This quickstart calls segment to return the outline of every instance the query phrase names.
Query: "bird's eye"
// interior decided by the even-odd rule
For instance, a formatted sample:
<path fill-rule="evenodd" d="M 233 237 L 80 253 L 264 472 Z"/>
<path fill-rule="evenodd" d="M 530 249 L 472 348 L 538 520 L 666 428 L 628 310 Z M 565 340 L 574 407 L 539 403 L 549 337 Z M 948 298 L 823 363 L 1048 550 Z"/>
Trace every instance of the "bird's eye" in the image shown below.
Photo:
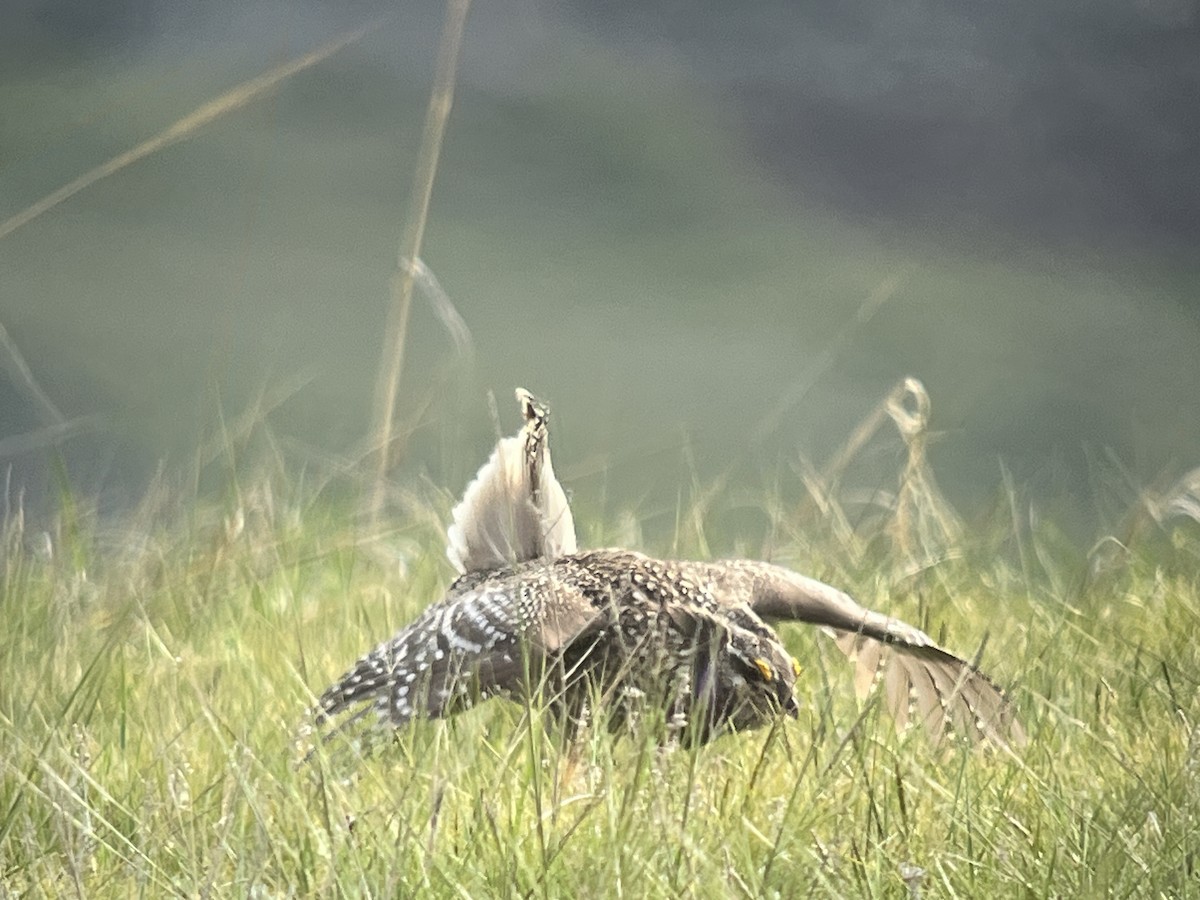
<path fill-rule="evenodd" d="M 753 661 L 754 666 L 761 675 L 764 681 L 769 682 L 773 681 L 775 676 L 774 670 L 768 661 L 760 657 L 756 657 Z"/>

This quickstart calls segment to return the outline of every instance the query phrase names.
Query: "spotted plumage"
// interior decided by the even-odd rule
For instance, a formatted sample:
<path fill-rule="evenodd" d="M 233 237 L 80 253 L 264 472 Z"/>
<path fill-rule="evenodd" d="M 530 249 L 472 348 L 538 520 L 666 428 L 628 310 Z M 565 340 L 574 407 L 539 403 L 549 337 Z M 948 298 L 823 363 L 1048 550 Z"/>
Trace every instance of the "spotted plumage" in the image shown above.
<path fill-rule="evenodd" d="M 835 588 L 772 564 L 748 560 L 710 562 L 660 561 L 630 550 L 578 551 L 569 506 L 550 464 L 546 409 L 526 392 L 518 391 L 527 424 L 518 436 L 502 439 L 454 512 L 447 553 L 461 573 L 444 597 L 396 635 L 365 656 L 319 699 L 318 721 L 344 727 L 374 712 L 380 722 L 398 728 L 416 717 L 444 718 L 491 697 L 538 698 L 576 724 L 601 711 L 611 727 L 624 728 L 647 707 L 662 710 L 667 728 L 686 741 L 702 743 L 726 731 L 751 729 L 799 708 L 794 686 L 800 665 L 790 657 L 769 621 L 799 621 L 817 625 L 833 634 L 870 682 L 890 654 L 880 679 L 888 707 L 902 724 L 914 719 L 938 737 L 950 730 L 1000 743 L 1024 740 L 1003 693 L 971 664 L 943 650 L 917 628 L 864 608 Z"/>

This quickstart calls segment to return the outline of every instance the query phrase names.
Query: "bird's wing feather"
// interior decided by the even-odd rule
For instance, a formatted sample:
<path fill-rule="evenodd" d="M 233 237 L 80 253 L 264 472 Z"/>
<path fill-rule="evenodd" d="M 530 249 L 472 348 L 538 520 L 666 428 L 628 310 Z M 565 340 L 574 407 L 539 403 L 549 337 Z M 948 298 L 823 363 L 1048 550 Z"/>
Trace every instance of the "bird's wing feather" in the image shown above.
<path fill-rule="evenodd" d="M 566 495 L 554 473 L 548 442 L 548 409 L 526 391 L 518 388 L 517 395 L 526 423 L 517 435 L 499 440 L 487 462 L 482 466 L 452 513 L 453 522 L 448 530 L 447 555 L 459 573 L 488 571 L 536 559 L 551 559 L 576 552 L 577 544 L 574 523 Z"/>
<path fill-rule="evenodd" d="M 1002 689 L 973 664 L 934 645 L 916 646 L 897 642 L 884 645 L 862 633 L 842 632 L 835 636 L 837 645 L 856 664 L 856 683 L 861 697 L 881 681 L 887 706 L 901 729 L 913 718 L 938 742 L 951 733 L 961 734 L 974 741 L 984 739 L 1000 745 L 1020 746 L 1026 742 L 1026 735 Z"/>
<path fill-rule="evenodd" d="M 885 703 L 903 728 L 913 715 L 937 741 L 953 730 L 976 740 L 984 738 L 998 744 L 1022 745 L 1027 738 L 1002 689 L 971 663 L 941 648 L 924 632 L 900 620 L 863 607 L 845 593 L 829 585 L 778 566 L 751 560 L 704 564 L 700 575 L 715 585 L 717 595 L 727 602 L 748 604 L 759 616 L 772 621 L 797 621 L 817 625 L 836 639 L 838 646 L 856 663 L 856 687 L 862 696 L 882 680 Z"/>
<path fill-rule="evenodd" d="M 604 624 L 608 612 L 592 604 L 582 592 L 556 577 L 551 567 L 479 582 L 429 608 L 418 619 L 365 656 L 320 697 L 318 723 L 322 723 L 362 703 L 372 702 L 385 719 L 397 727 L 416 717 L 440 717 L 471 705 L 475 700 L 515 689 L 570 643 Z"/>

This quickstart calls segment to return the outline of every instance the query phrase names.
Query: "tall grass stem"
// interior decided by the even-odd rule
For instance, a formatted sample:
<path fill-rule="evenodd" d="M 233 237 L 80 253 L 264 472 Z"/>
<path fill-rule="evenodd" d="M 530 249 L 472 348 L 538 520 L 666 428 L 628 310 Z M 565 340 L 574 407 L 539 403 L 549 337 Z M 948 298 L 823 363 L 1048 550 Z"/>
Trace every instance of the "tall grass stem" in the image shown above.
<path fill-rule="evenodd" d="M 413 288 L 441 146 L 453 100 L 459 52 L 470 0 L 448 0 L 439 47 L 433 86 L 423 130 L 405 229 L 400 242 L 396 269 L 390 282 L 391 304 L 376 389 L 371 439 L 376 455 L 376 469 L 371 502 L 371 520 L 376 522 L 382 509 L 386 479 L 391 463 L 391 447 L 396 403 L 403 366 Z"/>
<path fill-rule="evenodd" d="M 93 168 L 6 220 L 0 222 L 0 240 L 99 181 L 177 142 L 193 136 L 196 131 L 229 112 L 241 108 L 290 77 L 319 63 L 375 30 L 385 19 L 379 18 L 359 28 L 344 33 L 307 54 L 289 61 L 239 85 L 204 104 L 147 140 Z"/>

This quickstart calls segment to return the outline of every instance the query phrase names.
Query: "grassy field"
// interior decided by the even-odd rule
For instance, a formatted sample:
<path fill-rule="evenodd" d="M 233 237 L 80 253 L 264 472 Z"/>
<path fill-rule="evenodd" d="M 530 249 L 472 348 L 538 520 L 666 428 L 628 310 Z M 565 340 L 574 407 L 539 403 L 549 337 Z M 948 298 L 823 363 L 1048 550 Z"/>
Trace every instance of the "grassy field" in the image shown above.
<path fill-rule="evenodd" d="M 921 733 L 898 733 L 871 698 L 856 698 L 850 666 L 824 637 L 790 625 L 782 633 L 802 665 L 800 718 L 692 751 L 597 732 L 569 748 L 537 709 L 496 701 L 447 722 L 419 722 L 364 756 L 332 744 L 304 762 L 303 720 L 316 695 L 365 651 L 439 597 L 451 578 L 442 536 L 454 496 L 416 481 L 389 498 L 383 527 L 358 517 L 359 473 L 311 481 L 311 469 L 289 465 L 158 484 L 120 521 L 63 488 L 55 515 L 33 525 L 5 484 L 0 543 L 0 900 L 10 896 L 899 897 L 1200 897 L 1200 476 L 1141 494 L 1098 488 L 1096 546 L 1082 554 L 1011 487 L 988 516 L 963 524 L 943 502 L 924 463 L 924 422 L 906 435 L 908 455 L 895 494 L 850 507 L 834 474 L 798 465 L 772 489 L 695 483 L 665 515 L 582 495 L 575 512 L 586 546 L 629 545 L 659 556 L 751 555 L 793 565 L 923 628 L 1009 686 L 1030 742 L 1016 749 L 931 744 Z M 868 325 L 859 293 L 914 269 L 910 318 L 880 316 L 879 332 L 844 361 L 847 371 L 920 369 L 943 382 L 976 379 L 947 419 L 967 433 L 1017 422 L 1013 442 L 1077 416 L 1096 431 L 1131 417 L 1176 424 L 1137 436 L 1186 435 L 1192 327 L 1156 290 L 1097 275 L 1031 271 L 921 249 L 920 267 L 863 228 L 805 220 L 707 119 L 715 114 L 684 89 L 623 58 L 597 55 L 574 81 L 542 78 L 535 95 L 470 89 L 442 205 L 442 247 L 483 247 L 457 261 L 461 295 L 479 298 L 472 321 L 502 351 L 480 368 L 502 382 L 514 347 L 570 347 L 547 357 L 609 405 L 653 380 L 674 405 L 730 406 L 774 383 L 803 388 L 826 364 L 795 374 L 796 347 L 840 347 L 844 312 Z M 277 322 L 314 322 L 284 358 L 325 360 L 329 407 L 304 406 L 322 433 L 372 366 L 362 339 L 378 335 L 374 302 L 329 303 L 328 297 L 375 298 L 396 210 L 381 190 L 398 169 L 375 104 L 424 93 L 380 82 L 384 67 L 338 69 L 312 91 L 336 102 L 309 106 L 298 93 L 223 131 L 214 120 L 333 52 L 332 43 L 242 83 L 176 119 L 219 67 L 205 47 L 145 76 L 95 74 L 96 95 L 63 93 L 58 80 L 13 85 L 10 106 L 66 110 L 31 118 L 17 161 L 43 177 L 44 153 L 86 107 L 89 139 L 65 142 L 61 166 L 85 172 L 0 223 L 0 238 L 95 184 L 93 200 L 36 245 L 12 243 L 13 295 L 66 336 L 60 358 L 104 350 L 81 382 L 119 385 L 98 407 L 162 409 L 163 431 L 177 429 L 188 369 L 255 367 L 229 383 L 254 383 Z M 763 297 L 760 329 L 719 372 L 706 352 L 731 352 L 720 316 L 744 317 L 740 293 Z M 637 329 L 626 326 L 626 298 L 648 293 L 658 294 Z M 596 430 L 638 430 L 612 406 L 594 411 Z M 212 123 L 210 148 L 157 152 Z M 151 155 L 159 166 L 135 184 L 110 177 Z M 138 110 L 118 127 L 93 112 L 113 104 Z M 796 284 L 823 300 L 796 316 Z M 604 189 L 579 217 L 580 183 Z M 1169 277 L 1182 309 L 1193 282 Z M 884 419 L 847 444 L 845 463 Z M 147 345 L 163 356 L 128 366 Z M 376 447 L 397 436 L 384 422 Z M 135 221 L 152 239 L 129 239 Z"/>
<path fill-rule="evenodd" d="M 274 474 L 231 485 L 222 504 L 193 500 L 182 514 L 158 491 L 126 525 L 101 524 L 67 496 L 52 533 L 36 533 L 11 509 L 4 531 L 0 670 L 0 896 L 599 896 L 1200 897 L 1200 647 L 1200 537 L 1189 519 L 1164 526 L 1145 515 L 1086 560 L 1074 556 L 1048 525 L 1014 527 L 1002 500 L 994 520 L 939 532 L 931 508 L 913 502 L 839 528 L 840 506 L 758 499 L 772 524 L 772 557 L 853 590 L 862 601 L 922 625 L 968 656 L 985 642 L 983 665 L 1011 690 L 1031 740 L 1017 751 L 933 745 L 920 734 L 898 734 L 873 702 L 856 699 L 849 666 L 821 636 L 785 626 L 785 638 L 804 665 L 800 719 L 690 751 L 595 735 L 571 757 L 531 711 L 498 700 L 449 722 L 419 723 L 364 760 L 335 750 L 298 765 L 297 728 L 316 693 L 360 654 L 437 596 L 450 579 L 440 531 L 453 497 L 421 487 L 394 501 L 393 529 L 369 532 L 342 506 L 306 484 Z M 734 501 L 727 490 L 682 503 L 671 545 L 643 549 L 691 556 L 709 552 Z M 577 515 L 588 544 L 615 541 L 619 523 L 596 521 L 582 501 Z"/>

